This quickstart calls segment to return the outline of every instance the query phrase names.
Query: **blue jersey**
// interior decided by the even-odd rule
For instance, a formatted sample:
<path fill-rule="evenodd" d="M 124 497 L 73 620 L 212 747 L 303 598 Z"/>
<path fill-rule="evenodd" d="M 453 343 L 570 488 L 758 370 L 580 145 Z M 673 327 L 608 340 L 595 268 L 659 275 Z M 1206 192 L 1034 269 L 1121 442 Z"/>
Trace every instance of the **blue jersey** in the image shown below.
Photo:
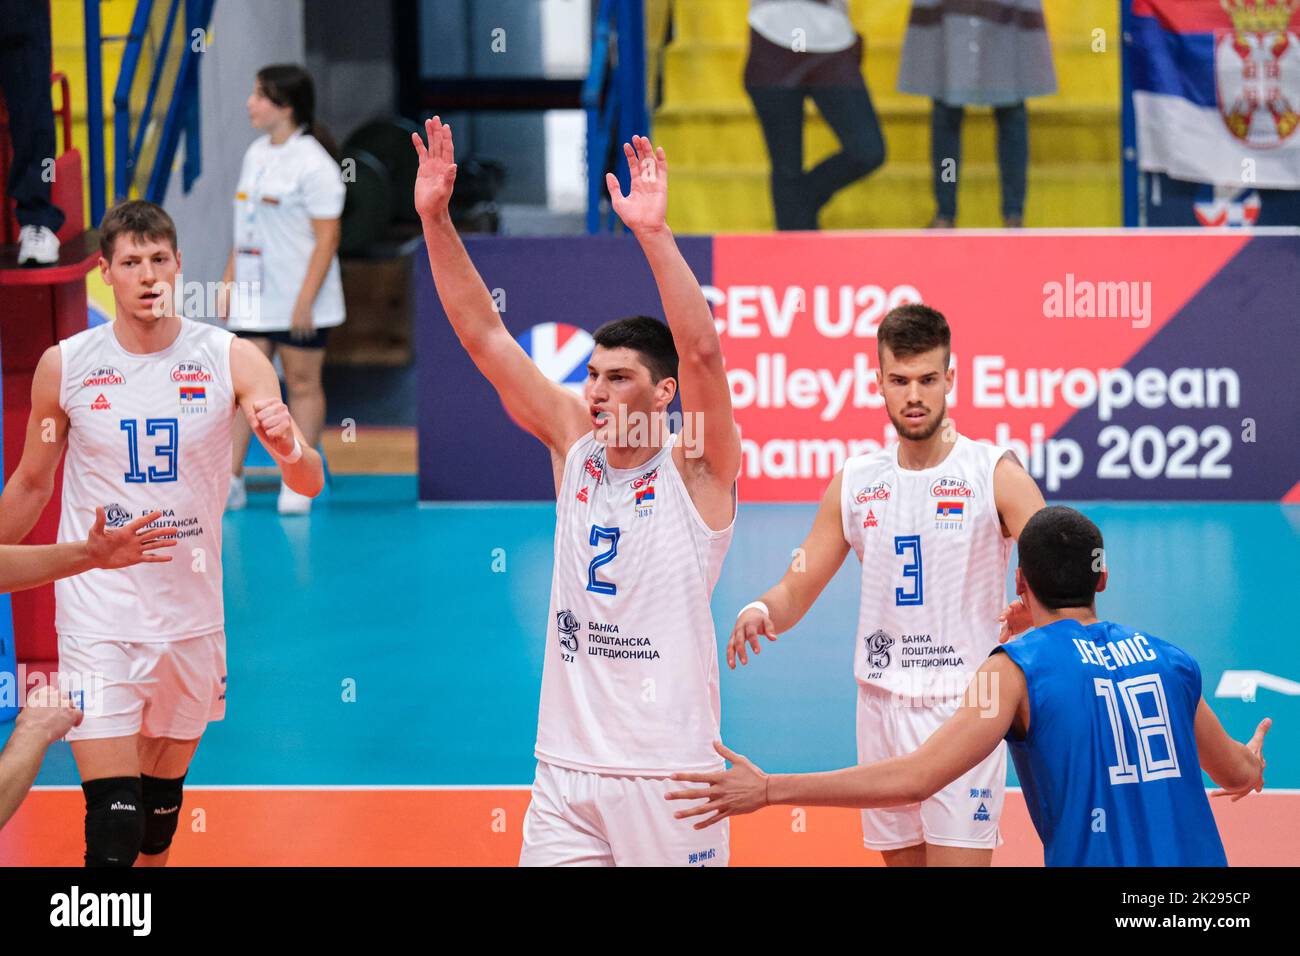
<path fill-rule="evenodd" d="M 1029 695 L 1029 732 L 1022 741 L 1012 732 L 1006 736 L 1032 820 L 1043 843 L 1047 866 L 1227 866 L 1224 850 L 1202 781 L 1194 735 L 1194 719 L 1202 693 L 1200 668 L 1186 652 L 1160 639 L 1105 620 L 1088 626 L 1062 619 L 1000 647 L 1024 673 Z"/>

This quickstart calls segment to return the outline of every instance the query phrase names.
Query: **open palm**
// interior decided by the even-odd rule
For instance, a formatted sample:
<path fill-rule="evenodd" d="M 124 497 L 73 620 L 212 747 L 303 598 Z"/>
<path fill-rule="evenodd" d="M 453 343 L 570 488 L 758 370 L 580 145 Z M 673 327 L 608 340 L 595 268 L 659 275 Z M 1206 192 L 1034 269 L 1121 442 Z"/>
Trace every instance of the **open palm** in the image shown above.
<path fill-rule="evenodd" d="M 412 141 L 419 157 L 419 164 L 414 191 L 414 203 L 418 214 L 423 218 L 439 215 L 446 212 L 456 176 L 457 167 L 454 161 L 454 147 L 450 126 L 442 123 L 438 116 L 426 121 L 425 128 L 428 145 L 423 142 L 418 132 L 412 134 Z"/>
<path fill-rule="evenodd" d="M 666 221 L 667 193 L 667 164 L 663 149 L 653 147 L 649 138 L 634 135 L 631 145 L 624 143 L 624 152 L 630 169 L 630 189 L 628 195 L 623 195 L 616 177 L 611 173 L 607 173 L 606 180 L 613 208 L 625 225 L 634 232 L 662 227 Z"/>

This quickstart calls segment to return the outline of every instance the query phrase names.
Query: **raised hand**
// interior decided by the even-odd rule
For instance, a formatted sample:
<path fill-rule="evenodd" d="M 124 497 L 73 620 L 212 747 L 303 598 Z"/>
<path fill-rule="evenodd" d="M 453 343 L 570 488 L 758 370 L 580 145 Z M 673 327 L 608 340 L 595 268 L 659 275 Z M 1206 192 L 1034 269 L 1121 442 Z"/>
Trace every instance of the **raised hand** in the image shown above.
<path fill-rule="evenodd" d="M 1006 606 L 998 618 L 1000 624 L 999 643 L 1004 643 L 1033 626 L 1032 616 L 1025 602 L 1021 599 L 1017 599 Z"/>
<path fill-rule="evenodd" d="M 244 408 L 246 418 L 253 432 L 267 449 L 285 459 L 293 454 L 296 440 L 292 418 L 286 405 L 278 399 L 263 399 L 253 402 L 251 409 L 246 406 Z"/>
<path fill-rule="evenodd" d="M 730 669 L 735 669 L 737 657 L 742 665 L 747 665 L 748 661 L 746 647 L 747 643 L 757 655 L 760 651 L 759 635 L 766 636 L 769 641 L 777 640 L 776 630 L 770 617 L 757 608 L 748 608 L 736 620 L 727 649 L 727 661 Z"/>
<path fill-rule="evenodd" d="M 607 173 L 606 180 L 613 208 L 627 227 L 634 233 L 657 230 L 666 227 L 667 191 L 667 164 L 663 149 L 653 147 L 649 139 L 641 136 L 634 136 L 631 144 L 624 144 L 624 152 L 630 169 L 630 192 L 624 197 L 616 177 L 611 173 Z"/>
<path fill-rule="evenodd" d="M 442 123 L 436 116 L 426 121 L 425 128 L 428 143 L 427 148 L 418 133 L 412 133 L 412 141 L 419 157 L 419 166 L 414 189 L 414 203 L 418 214 L 424 219 L 446 214 L 456 175 L 457 167 L 454 161 L 454 149 L 451 127 Z"/>
<path fill-rule="evenodd" d="M 95 522 L 87 538 L 87 544 L 90 556 L 95 568 L 122 568 L 141 563 L 164 563 L 172 560 L 170 556 L 152 553 L 159 549 L 173 547 L 177 544 L 175 527 L 168 526 L 141 530 L 161 516 L 161 512 L 155 511 L 145 514 L 119 529 L 107 529 L 105 510 L 97 506 Z"/>

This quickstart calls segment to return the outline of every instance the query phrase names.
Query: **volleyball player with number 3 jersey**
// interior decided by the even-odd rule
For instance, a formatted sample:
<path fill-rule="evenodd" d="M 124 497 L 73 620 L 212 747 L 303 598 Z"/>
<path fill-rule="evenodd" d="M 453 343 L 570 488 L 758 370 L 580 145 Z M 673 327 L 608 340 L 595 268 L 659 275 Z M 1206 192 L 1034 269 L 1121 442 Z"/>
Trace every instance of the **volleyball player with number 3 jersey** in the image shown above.
<path fill-rule="evenodd" d="M 257 349 L 222 329 L 176 315 L 173 294 L 180 267 L 174 222 L 158 205 L 132 200 L 110 210 L 100 226 L 101 274 L 114 293 L 116 321 L 77 334 L 46 350 L 34 373 L 31 413 L 22 460 L 0 498 L 0 543 L 16 542 L 28 533 L 51 495 L 55 472 L 66 447 L 58 541 L 83 541 L 99 508 L 111 527 L 128 527 L 144 513 L 161 512 L 159 524 L 175 528 L 174 560 L 109 571 L 96 569 L 55 583 L 60 675 L 81 685 L 86 718 L 68 735 L 86 799 L 85 833 L 87 866 L 164 865 L 178 821 L 185 774 L 207 723 L 224 717 L 226 682 L 220 529 L 231 453 L 231 421 L 238 410 L 281 466 L 285 481 L 302 494 L 315 495 L 323 485 L 323 467 L 280 401 L 279 381 L 270 363 Z"/>
<path fill-rule="evenodd" d="M 613 208 L 636 237 L 656 279 L 668 324 L 641 316 L 609 322 L 596 331 L 583 398 L 548 380 L 508 332 L 453 227 L 447 209 L 456 173 L 451 131 L 435 117 L 426 123 L 427 144 L 412 135 L 421 162 L 415 192 L 436 289 L 457 335 L 480 371 L 492 382 L 511 417 L 550 449 L 557 499 L 555 554 L 536 750 L 538 766 L 524 829 L 520 865 L 726 865 L 729 835 L 724 827 L 702 834 L 674 817 L 664 799 L 673 771 L 721 767 L 712 745 L 718 734 L 720 709 L 715 634 L 709 601 L 733 532 L 740 450 L 716 327 L 701 290 L 666 224 L 667 166 L 663 151 L 639 135 L 623 148 L 632 173 L 628 196 L 607 176 Z M 671 434 L 662 417 L 680 387 L 685 428 Z"/>
<path fill-rule="evenodd" d="M 1027 613 L 1021 603 L 1005 606 L 1005 582 L 1012 543 L 1028 519 L 1045 504 L 1036 484 L 1011 453 L 961 436 L 947 419 L 946 396 L 953 387 L 948 323 L 938 311 L 916 303 L 891 310 L 878 328 L 879 382 L 888 415 L 898 434 L 898 445 L 850 458 L 828 487 L 798 563 L 774 587 L 739 613 L 728 648 L 728 664 L 747 663 L 747 646 L 758 652 L 760 634 L 773 641 L 801 619 L 852 549 L 863 564 L 854 671 L 859 686 L 857 720 L 859 761 L 865 764 L 915 751 L 957 708 L 972 676 L 999 640 L 999 619 L 1008 621 L 1004 635 L 1022 627 Z M 864 845 L 881 852 L 888 865 L 988 865 L 1000 840 L 998 826 L 1005 788 L 1006 751 L 1000 747 L 960 778 L 918 804 L 863 810 Z"/>

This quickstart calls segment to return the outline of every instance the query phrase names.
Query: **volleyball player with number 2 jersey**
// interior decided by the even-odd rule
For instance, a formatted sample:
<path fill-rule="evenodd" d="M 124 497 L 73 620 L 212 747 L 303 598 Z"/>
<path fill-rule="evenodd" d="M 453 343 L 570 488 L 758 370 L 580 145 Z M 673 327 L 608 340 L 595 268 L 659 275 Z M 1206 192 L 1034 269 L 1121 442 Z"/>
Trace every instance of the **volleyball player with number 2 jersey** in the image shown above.
<path fill-rule="evenodd" d="M 228 482 L 232 419 L 239 409 L 280 466 L 287 484 L 313 497 L 323 485 L 323 462 L 304 440 L 280 399 L 279 381 L 269 361 L 252 345 L 217 327 L 177 316 L 173 296 L 180 267 L 174 222 L 159 206 L 131 200 L 111 209 L 100 226 L 100 274 L 113 290 L 116 320 L 72 336 L 46 351 L 34 372 L 31 415 L 22 460 L 0 498 L 0 543 L 18 542 L 30 531 L 52 492 L 55 472 L 66 447 L 58 541 L 83 541 L 99 508 L 110 527 L 128 527 L 143 514 L 162 512 L 157 524 L 174 528 L 177 544 L 171 562 L 148 562 L 117 570 L 93 570 L 55 583 L 60 674 L 82 689 L 85 718 L 68 736 L 86 797 L 85 861 L 88 866 L 165 865 L 178 821 L 186 771 L 208 722 L 224 717 L 226 680 L 221 561 L 221 519 Z"/>
<path fill-rule="evenodd" d="M 624 197 L 614 176 L 607 177 L 613 208 L 639 241 L 658 286 L 668 325 L 643 316 L 609 322 L 596 331 L 582 398 L 546 378 L 506 329 L 450 221 L 447 208 L 456 172 L 450 128 L 435 118 L 426 123 L 427 144 L 412 135 L 421 164 L 414 193 L 439 298 L 461 342 L 480 371 L 492 382 L 511 417 L 550 449 L 557 499 L 555 553 L 536 749 L 537 772 L 523 830 L 521 865 L 726 865 L 729 839 L 725 827 L 702 834 L 674 816 L 664 799 L 673 771 L 721 767 L 714 749 L 720 715 L 716 639 L 709 601 L 733 532 L 740 449 L 714 318 L 666 223 L 667 167 L 663 151 L 639 135 L 623 147 L 631 172 L 631 191 Z M 662 416 L 680 387 L 685 428 L 670 433 Z"/>

